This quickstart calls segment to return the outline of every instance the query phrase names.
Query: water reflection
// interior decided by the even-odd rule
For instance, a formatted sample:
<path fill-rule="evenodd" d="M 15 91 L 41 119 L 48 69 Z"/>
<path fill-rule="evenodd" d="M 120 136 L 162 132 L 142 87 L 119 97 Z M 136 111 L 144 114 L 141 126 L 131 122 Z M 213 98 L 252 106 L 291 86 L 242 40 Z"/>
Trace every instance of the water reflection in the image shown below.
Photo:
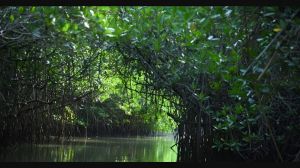
<path fill-rule="evenodd" d="M 169 148 L 174 144 L 174 140 L 169 137 L 144 137 L 142 138 L 92 138 L 87 140 L 83 138 L 79 138 L 60 144 L 51 144 L 29 145 L 19 145 L 16 149 L 6 153 L 0 157 L 0 161 L 18 161 L 33 162 L 37 161 L 44 162 L 42 161 L 55 162 L 124 162 L 176 162 L 176 151 L 173 151 Z"/>

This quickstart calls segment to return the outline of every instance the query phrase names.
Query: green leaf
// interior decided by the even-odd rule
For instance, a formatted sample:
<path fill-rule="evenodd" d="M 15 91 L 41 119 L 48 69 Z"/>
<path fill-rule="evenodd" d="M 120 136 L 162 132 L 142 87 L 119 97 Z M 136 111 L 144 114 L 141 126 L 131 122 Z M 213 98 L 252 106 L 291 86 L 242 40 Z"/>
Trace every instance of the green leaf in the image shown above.
<path fill-rule="evenodd" d="M 19 6 L 18 11 L 20 14 L 24 13 L 24 7 L 20 7 Z"/>
<path fill-rule="evenodd" d="M 199 95 L 199 99 L 202 101 L 208 100 L 209 96 L 207 96 L 203 93 L 201 92 Z"/>
<path fill-rule="evenodd" d="M 108 27 L 109 28 L 105 28 L 104 34 L 109 37 L 116 37 L 115 33 L 114 35 L 115 29 L 114 28 Z"/>
<path fill-rule="evenodd" d="M 69 30 L 70 26 L 70 25 L 71 24 L 67 23 L 63 26 L 62 30 L 63 32 L 67 32 Z"/>
<path fill-rule="evenodd" d="M 78 24 L 73 24 L 73 28 L 74 30 L 78 30 Z"/>
<path fill-rule="evenodd" d="M 90 26 L 88 22 L 84 22 L 84 26 L 87 28 L 90 28 Z"/>
<path fill-rule="evenodd" d="M 9 20 L 10 18 L 10 22 L 13 22 L 15 19 L 13 15 L 10 15 Z"/>
<path fill-rule="evenodd" d="M 37 7 L 31 7 L 30 12 L 33 13 L 35 12 L 36 8 Z"/>
<path fill-rule="evenodd" d="M 242 105 L 240 104 L 236 104 L 235 107 L 235 113 L 237 114 L 241 114 L 242 113 L 244 109 Z"/>
<path fill-rule="evenodd" d="M 161 48 L 160 42 L 157 38 L 157 40 L 155 40 L 153 46 L 154 44 L 154 49 L 155 51 L 159 51 Z"/>
<path fill-rule="evenodd" d="M 109 11 L 111 8 L 107 6 L 102 6 L 100 7 L 99 8 L 99 9 L 105 11 Z"/>

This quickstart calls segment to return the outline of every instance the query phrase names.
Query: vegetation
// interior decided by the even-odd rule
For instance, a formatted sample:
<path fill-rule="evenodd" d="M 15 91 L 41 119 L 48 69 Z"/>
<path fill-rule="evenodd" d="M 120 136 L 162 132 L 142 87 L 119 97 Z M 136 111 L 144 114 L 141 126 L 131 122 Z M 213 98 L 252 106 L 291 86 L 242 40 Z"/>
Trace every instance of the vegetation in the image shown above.
<path fill-rule="evenodd" d="M 300 161 L 300 122 L 299 85 L 300 59 L 299 54 L 300 20 L 298 8 L 288 7 L 283 8 L 275 7 L 82 7 L 1 7 L 0 36 L 0 114 L 1 118 L 0 129 L 0 139 L 5 145 L 19 141 L 39 142 L 48 139 L 52 135 L 59 137 L 80 136 L 131 135 L 148 135 L 158 132 L 170 132 L 176 128 L 176 139 L 178 150 L 178 161 L 244 160 Z"/>

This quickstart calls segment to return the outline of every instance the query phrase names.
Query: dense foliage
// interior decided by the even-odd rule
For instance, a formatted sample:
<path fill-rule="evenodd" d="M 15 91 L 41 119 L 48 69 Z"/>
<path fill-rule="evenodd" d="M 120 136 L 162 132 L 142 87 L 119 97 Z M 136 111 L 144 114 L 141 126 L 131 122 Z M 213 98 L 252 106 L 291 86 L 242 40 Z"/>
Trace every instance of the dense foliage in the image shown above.
<path fill-rule="evenodd" d="M 8 142 L 14 139 L 39 141 L 50 135 L 62 136 L 81 134 L 91 135 L 133 134 L 148 134 L 158 131 L 170 131 L 177 127 L 176 135 L 178 150 L 178 161 L 190 160 L 204 162 L 211 160 L 253 160 L 298 161 L 300 156 L 299 96 L 300 92 L 299 81 L 299 52 L 300 20 L 297 8 L 259 7 L 2 7 L 0 27 L 1 74 L 0 79 L 1 141 Z"/>

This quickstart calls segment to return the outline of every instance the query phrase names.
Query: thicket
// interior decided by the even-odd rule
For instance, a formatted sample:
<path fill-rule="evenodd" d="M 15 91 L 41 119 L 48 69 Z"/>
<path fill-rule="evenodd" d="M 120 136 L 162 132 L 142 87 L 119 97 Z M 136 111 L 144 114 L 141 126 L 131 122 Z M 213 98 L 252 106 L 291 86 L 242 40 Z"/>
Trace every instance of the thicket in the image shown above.
<path fill-rule="evenodd" d="M 300 156 L 299 79 L 299 37 L 299 8 L 286 7 L 282 8 L 274 7 L 2 7 L 0 29 L 1 74 L 0 79 L 1 141 L 22 140 L 39 141 L 49 135 L 72 135 L 73 130 L 84 128 L 86 134 L 91 130 L 98 133 L 100 128 L 108 133 L 132 132 L 145 128 L 142 132 L 148 134 L 154 130 L 171 130 L 176 125 L 176 140 L 178 148 L 178 161 L 242 160 L 298 161 Z"/>

